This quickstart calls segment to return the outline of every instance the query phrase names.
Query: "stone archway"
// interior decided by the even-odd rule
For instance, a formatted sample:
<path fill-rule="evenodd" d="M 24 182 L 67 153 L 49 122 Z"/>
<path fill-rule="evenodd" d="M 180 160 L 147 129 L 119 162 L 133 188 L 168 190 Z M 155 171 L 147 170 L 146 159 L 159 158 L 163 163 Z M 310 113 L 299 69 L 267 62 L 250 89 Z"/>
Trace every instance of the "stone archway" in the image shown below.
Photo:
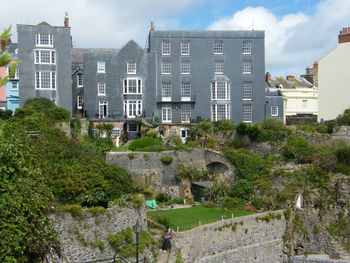
<path fill-rule="evenodd" d="M 218 160 L 214 160 L 212 161 L 206 165 L 206 167 L 208 171 L 210 176 L 217 178 L 225 178 L 229 172 L 229 167 L 223 162 Z"/>

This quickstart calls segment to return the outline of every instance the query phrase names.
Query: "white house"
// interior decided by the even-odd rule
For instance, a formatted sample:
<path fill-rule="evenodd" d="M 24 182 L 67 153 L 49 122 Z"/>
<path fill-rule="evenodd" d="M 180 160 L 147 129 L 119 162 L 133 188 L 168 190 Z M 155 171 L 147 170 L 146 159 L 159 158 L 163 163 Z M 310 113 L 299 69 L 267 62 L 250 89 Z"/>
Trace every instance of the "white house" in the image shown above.
<path fill-rule="evenodd" d="M 350 27 L 348 28 L 343 28 L 338 37 L 338 46 L 331 51 L 319 60 L 318 76 L 319 92 L 319 114 L 318 116 L 319 120 L 329 120 L 334 119 L 345 110 L 350 107 L 350 54 Z"/>

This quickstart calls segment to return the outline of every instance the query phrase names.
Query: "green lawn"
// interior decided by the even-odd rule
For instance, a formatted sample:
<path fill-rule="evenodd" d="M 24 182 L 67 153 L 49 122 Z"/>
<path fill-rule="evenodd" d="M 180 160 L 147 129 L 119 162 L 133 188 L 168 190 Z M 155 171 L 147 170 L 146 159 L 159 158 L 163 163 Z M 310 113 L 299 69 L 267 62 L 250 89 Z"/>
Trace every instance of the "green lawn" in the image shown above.
<path fill-rule="evenodd" d="M 180 231 L 191 229 L 199 225 L 199 221 L 201 221 L 201 225 L 207 224 L 221 220 L 222 215 L 227 219 L 232 218 L 232 216 L 237 217 L 253 214 L 254 212 L 247 210 L 226 210 L 221 207 L 209 208 L 205 208 L 200 206 L 196 206 L 196 207 L 176 209 L 148 211 L 147 215 L 149 218 L 151 215 L 154 221 L 158 222 L 158 218 L 167 217 L 170 221 L 170 227 L 176 231 L 178 226 Z M 156 216 L 158 213 L 159 217 Z"/>

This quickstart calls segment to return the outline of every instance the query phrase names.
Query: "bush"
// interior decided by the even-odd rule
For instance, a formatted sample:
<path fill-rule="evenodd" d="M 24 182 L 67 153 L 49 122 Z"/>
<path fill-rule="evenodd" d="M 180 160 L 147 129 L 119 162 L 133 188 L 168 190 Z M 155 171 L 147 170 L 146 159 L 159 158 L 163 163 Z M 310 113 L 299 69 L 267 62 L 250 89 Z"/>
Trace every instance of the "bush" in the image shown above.
<path fill-rule="evenodd" d="M 176 197 L 173 199 L 173 203 L 178 204 L 183 204 L 184 202 L 184 198 L 180 197 Z"/>
<path fill-rule="evenodd" d="M 245 147 L 245 145 L 243 141 L 239 139 L 233 139 L 231 143 L 228 144 L 229 147 L 237 148 L 236 149 Z"/>
<path fill-rule="evenodd" d="M 157 194 L 155 200 L 156 198 L 156 201 L 160 203 L 162 202 L 166 202 L 170 200 L 170 196 L 165 194 L 166 193 L 161 192 Z"/>
<path fill-rule="evenodd" d="M 152 138 L 158 138 L 158 134 L 157 131 L 152 130 L 148 130 L 146 133 L 146 136 Z"/>
<path fill-rule="evenodd" d="M 233 122 L 229 120 L 221 120 L 214 122 L 214 131 L 233 131 L 235 128 L 235 126 Z"/>
<path fill-rule="evenodd" d="M 263 206 L 263 202 L 264 202 L 263 198 L 259 197 L 254 197 L 252 200 L 251 205 L 256 208 L 260 210 Z"/>
<path fill-rule="evenodd" d="M 165 139 L 165 143 L 166 147 L 177 147 L 182 145 L 183 144 L 181 138 L 176 134 L 172 134 L 168 135 Z"/>
<path fill-rule="evenodd" d="M 62 207 L 65 212 L 69 212 L 72 216 L 73 217 L 77 217 L 82 215 L 83 214 L 83 210 L 81 206 L 76 204 L 72 204 L 74 205 L 66 205 Z"/>
<path fill-rule="evenodd" d="M 263 142 L 264 141 L 279 141 L 283 140 L 289 136 L 291 132 L 291 130 L 289 129 L 280 121 L 272 119 L 268 119 L 266 120 L 260 124 L 260 131 L 258 135 L 257 141 Z"/>
<path fill-rule="evenodd" d="M 144 201 L 144 198 L 140 195 L 135 195 L 133 198 L 133 206 L 134 208 L 138 208 L 141 207 Z"/>
<path fill-rule="evenodd" d="M 180 163 L 178 169 L 178 171 L 176 175 L 176 179 L 180 181 L 182 179 L 187 179 L 191 181 L 193 180 L 206 179 L 208 175 L 208 171 L 206 170 L 198 170 L 197 168 L 189 167 L 185 167 L 183 163 Z"/>
<path fill-rule="evenodd" d="M 10 110 L 4 110 L 0 109 L 0 120 L 3 119 L 1 120 L 6 120 L 12 117 L 12 111 Z"/>
<path fill-rule="evenodd" d="M 247 133 L 248 125 L 246 123 L 242 122 L 241 123 L 237 125 L 236 130 L 239 135 L 245 135 L 249 133 Z"/>
<path fill-rule="evenodd" d="M 168 165 L 172 162 L 173 158 L 172 156 L 165 156 L 161 157 L 161 162 L 167 165 Z"/>
<path fill-rule="evenodd" d="M 344 145 L 336 149 L 336 156 L 339 163 L 343 163 L 350 166 L 350 146 L 348 145 Z"/>
<path fill-rule="evenodd" d="M 220 182 L 215 181 L 212 186 L 209 187 L 205 189 L 205 196 L 207 199 L 207 200 L 216 202 L 219 199 L 225 197 L 228 190 L 227 184 L 226 182 L 218 181 Z"/>
<path fill-rule="evenodd" d="M 216 204 L 212 201 L 206 201 L 201 205 L 204 207 L 208 208 L 212 208 L 216 206 Z"/>
<path fill-rule="evenodd" d="M 142 138 L 132 141 L 129 146 L 129 150 L 134 151 L 143 151 L 149 147 L 153 147 L 156 146 L 157 148 L 159 147 L 163 149 L 164 149 L 164 147 L 163 143 L 159 139 L 147 137 L 143 137 L 145 138 Z"/>
<path fill-rule="evenodd" d="M 245 179 L 239 179 L 239 180 L 233 183 L 232 188 L 230 195 L 233 197 L 238 197 L 236 198 L 244 199 L 248 200 L 252 190 L 251 184 Z"/>
<path fill-rule="evenodd" d="M 311 153 L 311 149 L 308 142 L 303 138 L 301 137 L 294 136 L 290 136 L 287 140 L 286 146 L 284 147 L 283 154 L 287 159 L 295 159 L 299 162 L 301 162 L 305 161 L 306 157 Z"/>
<path fill-rule="evenodd" d="M 224 207 L 231 210 L 241 208 L 245 206 L 245 200 L 239 198 L 225 197 L 224 200 Z"/>

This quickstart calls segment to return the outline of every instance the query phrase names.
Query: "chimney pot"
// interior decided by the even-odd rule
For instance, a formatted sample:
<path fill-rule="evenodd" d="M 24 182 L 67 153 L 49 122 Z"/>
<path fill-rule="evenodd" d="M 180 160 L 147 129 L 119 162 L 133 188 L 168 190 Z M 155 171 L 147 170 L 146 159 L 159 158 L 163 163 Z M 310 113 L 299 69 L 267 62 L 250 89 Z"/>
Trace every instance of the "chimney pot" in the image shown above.
<path fill-rule="evenodd" d="M 69 27 L 69 19 L 67 11 L 65 14 L 64 21 L 64 25 L 65 27 Z"/>

